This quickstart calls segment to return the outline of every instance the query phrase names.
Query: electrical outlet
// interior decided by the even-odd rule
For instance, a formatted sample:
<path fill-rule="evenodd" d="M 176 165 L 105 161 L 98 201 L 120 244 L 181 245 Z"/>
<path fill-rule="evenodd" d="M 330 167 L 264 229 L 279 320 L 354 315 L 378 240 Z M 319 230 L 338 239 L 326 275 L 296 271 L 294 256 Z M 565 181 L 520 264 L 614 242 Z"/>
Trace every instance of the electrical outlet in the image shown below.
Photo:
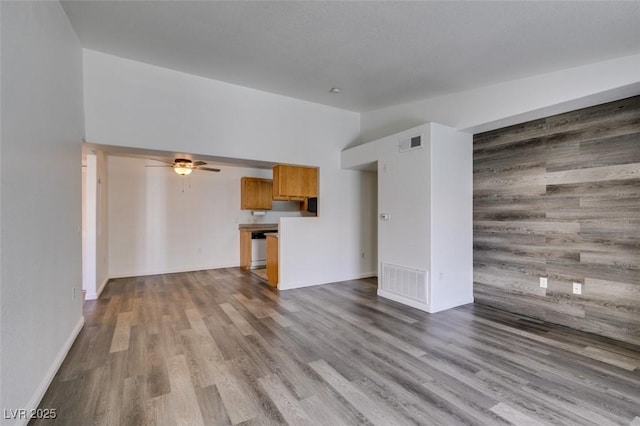
<path fill-rule="evenodd" d="M 540 287 L 546 289 L 548 284 L 548 279 L 545 277 L 540 277 Z"/>
<path fill-rule="evenodd" d="M 573 294 L 578 294 L 578 295 L 582 294 L 582 284 L 580 283 L 575 283 L 574 281 L 573 286 Z"/>

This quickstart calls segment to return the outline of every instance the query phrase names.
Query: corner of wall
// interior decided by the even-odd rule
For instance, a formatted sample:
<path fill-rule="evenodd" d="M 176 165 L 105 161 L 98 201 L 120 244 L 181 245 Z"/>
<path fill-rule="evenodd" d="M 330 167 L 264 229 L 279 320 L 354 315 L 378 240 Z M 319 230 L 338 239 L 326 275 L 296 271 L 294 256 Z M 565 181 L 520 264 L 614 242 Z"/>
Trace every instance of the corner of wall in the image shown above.
<path fill-rule="evenodd" d="M 12 250 L 3 252 L 0 267 L 2 271 L 2 322 L 1 407 L 31 409 L 36 407 L 74 341 L 84 322 L 79 294 L 81 287 L 81 197 L 80 146 L 84 131 L 81 49 L 79 41 L 60 2 L 1 2 L 2 69 L 2 155 L 10 155 L 12 160 L 27 158 L 46 166 L 30 170 L 28 179 L 14 179 L 19 161 L 4 161 L 0 180 L 2 197 L 11 199 L 13 203 L 2 205 L 2 246 L 10 246 Z M 55 159 L 55 168 L 51 160 L 53 152 Z"/>
<path fill-rule="evenodd" d="M 50 385 L 77 337 L 81 331 L 85 323 L 84 317 L 81 316 L 67 339 L 53 360 L 48 370 L 39 384 L 30 400 L 27 404 L 26 408 L 27 412 L 37 409 L 39 404 L 48 388 Z"/>

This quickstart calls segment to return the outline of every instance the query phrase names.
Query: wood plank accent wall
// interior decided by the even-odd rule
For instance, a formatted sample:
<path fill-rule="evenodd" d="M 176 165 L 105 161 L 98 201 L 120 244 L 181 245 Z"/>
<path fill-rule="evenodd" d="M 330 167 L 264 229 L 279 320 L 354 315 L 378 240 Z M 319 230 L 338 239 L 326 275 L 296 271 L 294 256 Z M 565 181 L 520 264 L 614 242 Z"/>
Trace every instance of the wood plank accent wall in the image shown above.
<path fill-rule="evenodd" d="M 475 302 L 635 344 L 640 344 L 640 96 L 630 98 L 474 135 L 474 292 Z M 582 295 L 572 294 L 572 282 L 582 283 Z M 539 277 L 548 277 L 548 289 L 539 287 Z"/>

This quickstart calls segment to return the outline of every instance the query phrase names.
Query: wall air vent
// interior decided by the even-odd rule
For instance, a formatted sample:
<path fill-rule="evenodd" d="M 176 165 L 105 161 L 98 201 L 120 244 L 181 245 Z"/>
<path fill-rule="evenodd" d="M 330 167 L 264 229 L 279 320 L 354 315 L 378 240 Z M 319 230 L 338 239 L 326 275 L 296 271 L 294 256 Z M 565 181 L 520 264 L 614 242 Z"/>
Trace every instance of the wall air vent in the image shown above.
<path fill-rule="evenodd" d="M 423 304 L 429 304 L 428 291 L 427 272 L 422 270 L 418 270 L 390 264 L 382 263 L 381 266 L 382 278 L 379 285 L 381 290 Z"/>
<path fill-rule="evenodd" d="M 420 148 L 422 148 L 422 135 L 417 135 L 412 137 L 400 140 L 399 147 L 399 152 L 405 152 Z"/>

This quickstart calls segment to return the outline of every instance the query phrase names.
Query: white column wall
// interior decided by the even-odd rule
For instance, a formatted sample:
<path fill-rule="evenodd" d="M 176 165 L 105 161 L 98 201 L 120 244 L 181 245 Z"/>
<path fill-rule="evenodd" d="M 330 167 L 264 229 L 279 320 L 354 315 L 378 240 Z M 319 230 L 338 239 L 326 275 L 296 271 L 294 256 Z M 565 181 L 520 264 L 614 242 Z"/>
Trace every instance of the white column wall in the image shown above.
<path fill-rule="evenodd" d="M 4 409 L 31 409 L 36 407 L 83 323 L 81 301 L 81 142 L 83 137 L 82 52 L 75 34 L 59 2 L 4 2 L 0 3 L 2 60 L 1 70 L 0 203 L 1 208 L 0 261 L 0 336 L 2 349 L 0 371 L 0 406 Z M 23 419 L 3 419 L 3 424 L 26 424 L 27 420 Z"/>
<path fill-rule="evenodd" d="M 97 162 L 96 203 L 96 216 L 95 220 L 96 232 L 96 271 L 95 282 L 96 290 L 95 297 L 99 297 L 109 278 L 109 229 L 108 225 L 109 221 L 108 212 L 108 163 L 106 154 L 99 150 L 96 152 Z"/>
<path fill-rule="evenodd" d="M 430 312 L 435 312 L 473 302 L 472 235 L 472 135 L 435 123 L 429 123 L 342 151 L 342 167 L 356 169 L 377 161 L 378 172 L 378 260 L 381 268 L 382 263 L 427 272 L 429 296 L 427 304 L 413 301 L 379 287 L 379 294 Z M 422 135 L 422 147 L 404 152 L 399 151 L 400 141 Z M 382 213 L 388 215 L 388 220 L 381 220 Z"/>
<path fill-rule="evenodd" d="M 83 290 L 85 290 L 87 300 L 92 300 L 97 298 L 96 273 L 96 261 L 97 257 L 96 248 L 96 236 L 97 230 L 96 223 L 97 213 L 96 209 L 97 205 L 97 183 L 98 175 L 97 158 L 95 154 L 86 154 L 86 166 L 84 167 L 82 204 L 83 210 L 83 228 L 82 245 L 83 267 Z"/>
<path fill-rule="evenodd" d="M 458 131 L 432 122 L 430 126 L 431 134 L 430 178 L 431 198 L 429 221 L 431 232 L 431 313 L 473 302 L 473 166 L 472 162 L 473 150 L 473 139 L 471 134 Z"/>

